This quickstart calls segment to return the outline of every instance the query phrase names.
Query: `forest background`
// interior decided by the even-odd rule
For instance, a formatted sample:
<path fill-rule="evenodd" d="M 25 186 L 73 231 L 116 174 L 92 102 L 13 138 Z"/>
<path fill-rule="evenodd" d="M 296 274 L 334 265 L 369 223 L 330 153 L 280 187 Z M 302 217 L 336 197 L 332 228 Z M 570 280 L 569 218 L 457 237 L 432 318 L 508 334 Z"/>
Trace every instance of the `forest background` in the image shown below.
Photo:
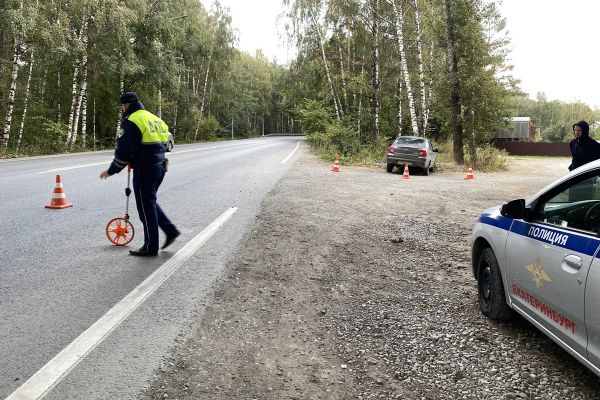
<path fill-rule="evenodd" d="M 0 0 L 0 117 L 3 123 L 0 135 L 0 158 L 113 148 L 121 115 L 117 99 L 122 91 L 136 91 L 148 110 L 164 118 L 178 143 L 257 136 L 273 133 L 303 133 L 325 159 L 340 154 L 350 161 L 385 160 L 385 147 L 398 135 L 428 136 L 444 149 L 455 163 L 475 163 L 483 167 L 497 157 L 490 144 L 497 131 L 507 127 L 511 116 L 528 116 L 540 133 L 533 139 L 563 143 L 571 138 L 571 125 L 577 120 L 600 121 L 600 112 L 581 102 L 548 101 L 542 92 L 533 100 L 520 90 L 507 62 L 510 40 L 505 29 L 505 23 L 494 0 L 284 0 L 287 38 L 298 48 L 298 55 L 286 66 L 267 59 L 260 51 L 253 55 L 239 51 L 229 11 L 216 2 L 207 10 L 197 0 Z"/>

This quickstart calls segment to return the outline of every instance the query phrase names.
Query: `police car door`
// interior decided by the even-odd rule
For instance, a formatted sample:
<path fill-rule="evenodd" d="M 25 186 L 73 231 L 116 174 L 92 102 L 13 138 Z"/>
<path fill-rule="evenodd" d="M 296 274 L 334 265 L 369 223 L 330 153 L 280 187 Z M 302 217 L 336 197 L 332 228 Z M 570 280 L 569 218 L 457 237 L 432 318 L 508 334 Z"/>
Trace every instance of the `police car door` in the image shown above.
<path fill-rule="evenodd" d="M 586 357 L 587 337 L 585 325 L 585 291 L 587 274 L 598 247 L 596 233 L 600 224 L 600 183 L 597 170 L 573 178 L 543 194 L 532 205 L 532 210 L 527 222 L 522 220 L 515 220 L 508 235 L 506 253 L 507 289 L 514 306 L 537 322 L 548 331 L 582 356 Z"/>

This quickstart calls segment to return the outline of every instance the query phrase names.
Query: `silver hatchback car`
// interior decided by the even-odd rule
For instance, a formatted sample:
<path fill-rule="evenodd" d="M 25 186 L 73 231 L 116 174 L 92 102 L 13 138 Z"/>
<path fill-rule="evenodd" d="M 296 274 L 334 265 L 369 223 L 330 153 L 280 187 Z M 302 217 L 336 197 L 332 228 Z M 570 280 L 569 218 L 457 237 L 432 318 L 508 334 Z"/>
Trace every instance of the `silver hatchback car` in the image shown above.
<path fill-rule="evenodd" d="M 600 377 L 600 161 L 595 161 L 574 170 L 528 199 L 518 199 L 484 210 L 475 226 L 472 238 L 472 269 L 477 282 L 480 308 L 483 314 L 492 319 L 508 319 L 515 310 Z"/>
<path fill-rule="evenodd" d="M 394 166 L 398 166 L 399 169 L 405 165 L 418 167 L 427 175 L 434 170 L 437 149 L 434 149 L 431 143 L 428 139 L 423 137 L 403 136 L 399 136 L 395 140 L 387 149 L 387 173 L 393 172 Z"/>

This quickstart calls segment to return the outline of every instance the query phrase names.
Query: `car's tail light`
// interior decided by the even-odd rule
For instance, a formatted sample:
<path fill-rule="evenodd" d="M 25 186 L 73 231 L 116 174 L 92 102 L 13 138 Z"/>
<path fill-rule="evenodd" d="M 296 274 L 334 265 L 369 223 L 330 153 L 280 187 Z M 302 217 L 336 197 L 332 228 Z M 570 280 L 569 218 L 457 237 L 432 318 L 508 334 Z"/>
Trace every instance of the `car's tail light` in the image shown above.
<path fill-rule="evenodd" d="M 418 157 L 427 157 L 427 150 L 425 149 L 421 149 L 423 150 L 420 150 Z"/>
<path fill-rule="evenodd" d="M 394 152 L 393 146 L 389 146 L 387 149 L 387 153 L 389 154 L 393 154 Z"/>

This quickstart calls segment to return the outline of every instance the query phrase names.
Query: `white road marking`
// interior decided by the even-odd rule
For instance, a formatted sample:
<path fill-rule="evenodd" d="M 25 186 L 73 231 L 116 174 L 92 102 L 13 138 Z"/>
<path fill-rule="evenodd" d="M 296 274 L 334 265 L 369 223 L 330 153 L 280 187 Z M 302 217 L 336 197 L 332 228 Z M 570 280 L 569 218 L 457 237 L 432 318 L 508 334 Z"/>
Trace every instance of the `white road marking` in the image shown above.
<path fill-rule="evenodd" d="M 229 220 L 239 208 L 233 207 L 226 211 L 189 242 L 145 280 L 90 327 L 51 360 L 9 396 L 5 400 L 34 400 L 43 398 L 96 347 L 135 310 L 213 235 L 224 224 Z"/>
<path fill-rule="evenodd" d="M 272 140 L 268 141 L 263 141 L 250 143 L 230 144 L 231 145 L 216 146 L 204 148 L 187 150 L 183 150 L 169 153 L 169 156 L 179 154 L 191 152 L 203 151 L 231 147 L 239 146 L 260 145 L 266 143 L 280 142 L 278 140 Z M 95 166 L 104 165 L 110 165 L 110 161 L 88 164 L 78 165 L 53 169 L 45 171 L 39 172 L 37 174 L 43 174 L 52 173 L 69 170 L 84 168 Z"/>
<path fill-rule="evenodd" d="M 266 143 L 270 143 L 277 142 L 276 140 L 271 140 L 273 141 L 265 141 L 249 143 L 233 144 L 220 146 L 216 146 L 204 148 L 187 150 L 172 152 L 169 155 L 181 154 L 184 153 L 202 151 L 208 150 L 225 148 L 230 147 L 241 146 L 256 145 L 260 145 L 266 142 Z"/>
<path fill-rule="evenodd" d="M 103 165 L 110 165 L 110 161 L 105 161 L 103 162 L 96 163 L 90 164 L 86 164 L 74 166 L 60 168 L 39 172 L 38 173 L 38 174 L 42 174 L 58 172 L 68 170 L 83 168 L 94 166 Z"/>
<path fill-rule="evenodd" d="M 299 148 L 300 142 L 298 142 L 295 149 L 292 152 L 292 153 L 287 156 L 281 163 L 281 164 L 285 164 L 295 153 Z"/>

